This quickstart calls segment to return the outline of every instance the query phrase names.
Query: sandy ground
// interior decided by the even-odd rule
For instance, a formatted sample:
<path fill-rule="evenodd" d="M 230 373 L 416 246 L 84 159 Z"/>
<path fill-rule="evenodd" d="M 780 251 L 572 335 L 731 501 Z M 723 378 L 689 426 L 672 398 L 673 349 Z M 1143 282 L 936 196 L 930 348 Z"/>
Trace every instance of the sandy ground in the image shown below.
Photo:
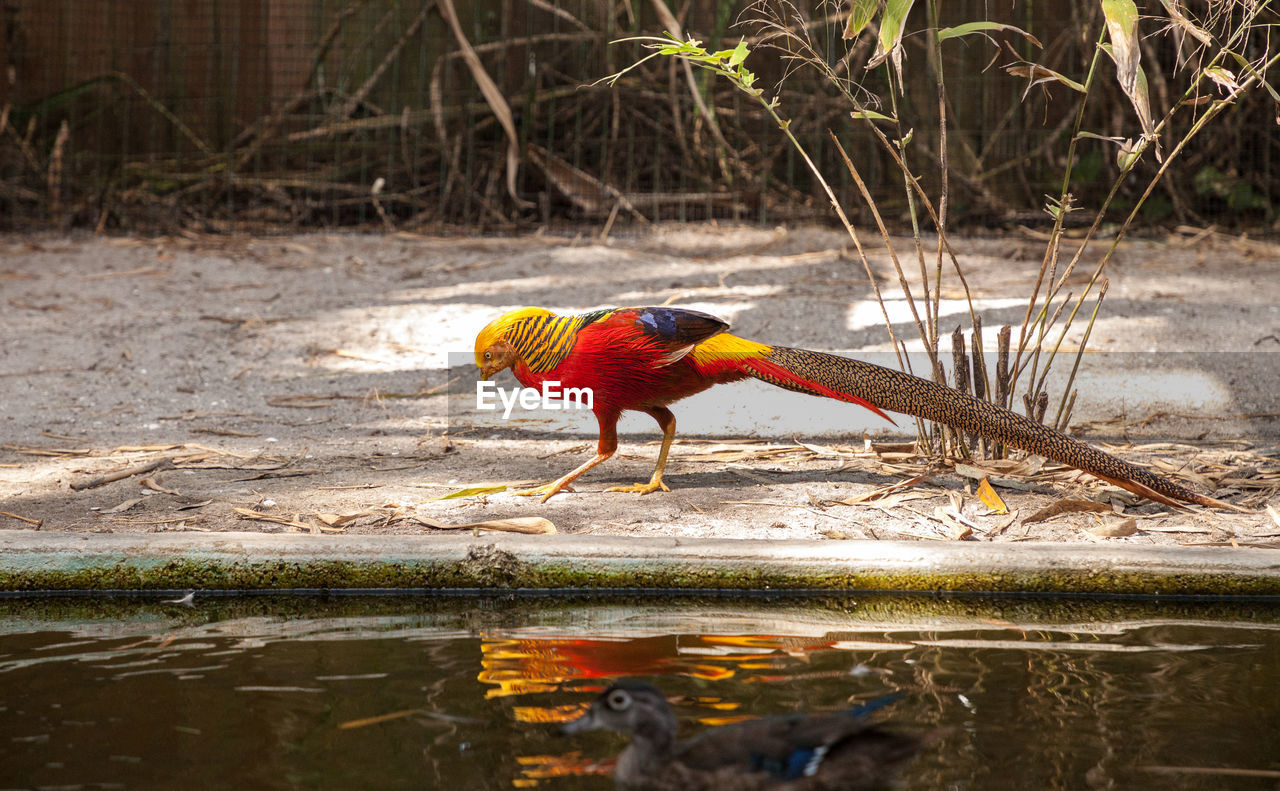
<path fill-rule="evenodd" d="M 547 413 L 506 421 L 474 413 L 474 369 L 467 364 L 476 330 L 508 308 L 532 304 L 566 312 L 620 304 L 681 304 L 726 316 L 738 334 L 765 342 L 874 357 L 891 349 L 865 274 L 843 235 L 827 230 L 662 226 L 600 242 L 593 235 L 441 240 L 410 235 L 174 238 L 5 237 L 0 248 L 0 529 L 117 532 L 254 530 L 341 533 L 431 532 L 430 520 L 450 526 L 509 517 L 544 517 L 563 533 L 754 538 L 1092 541 L 1131 544 L 1280 544 L 1280 519 L 1264 509 L 1280 506 L 1280 254 L 1275 246 L 1209 234 L 1125 243 L 1110 271 L 1110 289 L 1086 356 L 1072 430 L 1123 456 L 1251 509 L 1251 513 L 1181 512 L 1138 501 L 1095 480 L 1033 460 L 985 464 L 1011 515 L 994 514 L 972 492 L 980 471 L 944 469 L 877 502 L 844 503 L 930 470 L 904 445 L 915 426 L 903 419 L 897 429 L 856 409 L 754 384 L 719 388 L 676 408 L 682 430 L 667 475 L 673 491 L 646 496 L 602 492 L 608 486 L 648 479 L 656 453 L 656 430 L 646 417 L 625 422 L 621 454 L 545 504 L 505 492 L 436 500 L 469 487 L 546 482 L 590 457 L 595 425 L 590 416 Z M 1044 245 L 1029 233 L 1016 237 L 954 240 L 988 329 L 1020 322 Z M 873 255 L 901 338 L 915 336 L 887 256 Z M 941 323 L 947 332 L 967 315 L 957 280 L 948 277 Z M 1100 509 L 1029 519 L 1050 505 L 1085 498 Z M 109 483 L 94 480 L 152 466 Z M 913 268 L 908 241 L 898 246 Z"/>

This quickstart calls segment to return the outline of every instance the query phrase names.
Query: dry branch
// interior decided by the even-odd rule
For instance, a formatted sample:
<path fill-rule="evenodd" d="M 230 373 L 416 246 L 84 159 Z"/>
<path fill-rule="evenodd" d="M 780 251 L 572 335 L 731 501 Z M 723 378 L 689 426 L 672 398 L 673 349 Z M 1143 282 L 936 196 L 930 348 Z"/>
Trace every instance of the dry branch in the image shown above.
<path fill-rule="evenodd" d="M 137 466 L 85 481 L 74 482 L 69 485 L 73 490 L 80 491 L 100 486 L 139 475 L 169 468 L 173 466 L 173 457 L 164 457 L 148 464 Z"/>
<path fill-rule="evenodd" d="M 504 130 L 508 140 L 506 158 L 506 180 L 508 194 L 517 205 L 526 208 L 531 208 L 535 205 L 520 198 L 516 186 L 516 181 L 520 158 L 519 140 L 510 108 L 500 90 L 485 70 L 483 64 L 461 28 L 452 0 L 439 0 L 439 8 L 448 23 L 463 54 L 464 60 L 488 104 Z"/>

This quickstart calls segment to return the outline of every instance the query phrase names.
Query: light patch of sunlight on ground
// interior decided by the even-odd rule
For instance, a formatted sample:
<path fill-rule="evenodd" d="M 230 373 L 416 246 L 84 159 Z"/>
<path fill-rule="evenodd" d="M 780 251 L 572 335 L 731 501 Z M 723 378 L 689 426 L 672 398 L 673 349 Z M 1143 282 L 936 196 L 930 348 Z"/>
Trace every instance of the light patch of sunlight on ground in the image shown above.
<path fill-rule="evenodd" d="M 877 326 L 884 326 L 884 312 L 876 300 L 870 299 L 851 303 L 846 314 L 846 328 L 851 331 L 855 331 Z M 909 302 L 904 298 L 894 298 L 886 296 L 884 302 L 890 321 L 896 325 L 913 323 Z M 1003 298 L 1001 299 L 974 299 L 973 304 L 975 312 L 1008 308 L 1018 306 L 1025 306 L 1027 300 L 1020 298 Z M 969 307 L 967 301 L 955 299 L 943 299 L 939 307 L 939 317 L 947 317 L 959 314 L 967 318 Z M 925 324 L 925 317 L 921 314 L 921 322 Z M 923 310 L 922 306 L 918 306 L 918 310 Z"/>
<path fill-rule="evenodd" d="M 719 276 L 727 270 L 771 270 L 813 265 L 814 256 L 742 256 L 712 261 L 667 260 L 624 265 L 615 261 L 606 268 L 600 267 L 600 256 L 583 256 L 590 248 L 567 248 L 547 252 L 551 258 L 563 260 L 567 257 L 585 270 L 556 274 L 472 281 L 445 286 L 403 289 L 395 293 L 392 299 L 402 302 L 441 302 L 477 296 L 487 297 L 530 292 L 569 292 L 581 286 L 588 275 L 592 285 L 597 287 L 612 283 L 634 286 L 636 282 L 649 280 L 662 281 L 676 274 L 686 282 L 700 275 Z M 617 251 L 610 251 L 610 258 L 618 259 Z M 591 308 L 578 306 L 573 313 Z"/>
<path fill-rule="evenodd" d="M 681 289 L 655 289 L 627 291 L 617 295 L 617 306 L 648 306 L 664 304 L 673 294 L 676 298 L 671 306 L 701 311 L 731 321 L 741 312 L 755 307 L 755 302 L 716 302 L 704 301 L 711 299 L 726 300 L 767 297 L 786 293 L 786 287 L 779 285 L 740 286 L 712 287 Z"/>

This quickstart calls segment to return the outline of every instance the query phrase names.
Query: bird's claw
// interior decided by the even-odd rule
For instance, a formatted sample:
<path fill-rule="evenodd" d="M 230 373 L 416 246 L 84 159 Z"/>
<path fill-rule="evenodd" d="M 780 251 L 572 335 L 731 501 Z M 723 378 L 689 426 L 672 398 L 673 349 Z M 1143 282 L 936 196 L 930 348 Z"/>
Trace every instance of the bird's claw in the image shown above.
<path fill-rule="evenodd" d="M 636 493 L 642 495 L 648 494 L 659 490 L 666 491 L 670 491 L 669 487 L 660 480 L 623 486 L 617 486 L 606 489 L 607 492 Z"/>
<path fill-rule="evenodd" d="M 541 486 L 530 489 L 516 491 L 514 494 L 518 496 L 541 496 L 540 502 L 544 503 L 554 495 L 562 491 L 566 491 L 571 492 L 575 491 L 570 485 L 553 482 Z"/>

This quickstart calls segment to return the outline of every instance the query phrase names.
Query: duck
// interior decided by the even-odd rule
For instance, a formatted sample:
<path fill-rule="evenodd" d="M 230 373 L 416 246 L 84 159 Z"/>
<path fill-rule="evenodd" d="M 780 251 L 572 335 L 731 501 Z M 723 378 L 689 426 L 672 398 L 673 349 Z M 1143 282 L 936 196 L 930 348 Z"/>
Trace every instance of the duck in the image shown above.
<path fill-rule="evenodd" d="M 562 725 L 564 735 L 603 729 L 631 735 L 631 741 L 618 758 L 612 774 L 616 787 L 649 791 L 691 791 L 729 789 L 736 791 L 866 791 L 884 787 L 921 746 L 922 739 L 868 721 L 868 715 L 900 698 L 900 694 L 887 695 L 846 711 L 808 715 L 802 713 L 770 716 L 711 728 L 685 740 L 677 740 L 678 720 L 665 695 L 651 683 L 625 678 L 606 688 L 581 716 Z"/>

